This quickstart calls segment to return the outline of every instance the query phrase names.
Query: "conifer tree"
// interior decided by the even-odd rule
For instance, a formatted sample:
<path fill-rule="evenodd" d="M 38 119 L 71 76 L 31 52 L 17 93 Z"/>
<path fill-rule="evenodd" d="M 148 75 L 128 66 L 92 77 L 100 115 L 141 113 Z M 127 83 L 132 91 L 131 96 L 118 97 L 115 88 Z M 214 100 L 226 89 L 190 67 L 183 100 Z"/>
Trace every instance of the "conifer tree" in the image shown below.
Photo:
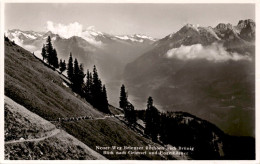
<path fill-rule="evenodd" d="M 153 101 L 152 97 L 149 97 L 147 103 L 147 107 L 145 117 L 145 134 L 149 135 L 151 136 L 153 141 L 157 141 L 157 137 L 159 132 L 159 112 L 157 108 L 153 106 Z"/>
<path fill-rule="evenodd" d="M 84 68 L 83 64 L 80 64 L 79 68 L 79 72 L 77 76 L 78 76 L 77 81 L 78 79 L 77 83 L 79 91 L 79 95 L 80 93 L 83 97 L 83 89 L 82 88 L 84 81 L 85 74 L 84 73 Z"/>
<path fill-rule="evenodd" d="M 49 35 L 47 38 L 46 51 L 47 61 L 50 66 L 53 62 L 52 63 L 53 59 L 53 47 L 51 42 L 51 38 Z"/>
<path fill-rule="evenodd" d="M 43 44 L 42 50 L 41 54 L 43 58 L 43 62 L 45 60 L 47 56 L 46 51 L 45 45 Z"/>
<path fill-rule="evenodd" d="M 104 113 L 110 113 L 109 108 L 108 110 L 108 105 L 107 94 L 105 85 L 103 85 L 102 90 L 102 95 L 101 99 L 102 103 L 100 104 L 102 104 L 101 109 Z"/>
<path fill-rule="evenodd" d="M 72 88 L 75 92 L 79 93 L 80 89 L 78 88 L 80 88 L 79 83 L 78 79 L 79 81 L 79 73 L 80 71 L 77 59 L 75 59 L 74 62 L 73 70 L 72 83 Z"/>
<path fill-rule="evenodd" d="M 56 49 L 53 49 L 53 51 L 51 59 L 51 65 L 52 65 L 56 68 L 60 67 L 59 66 L 58 60 L 57 53 Z"/>
<path fill-rule="evenodd" d="M 150 110 L 152 105 L 153 107 L 153 101 L 151 97 L 149 97 L 147 103 L 147 108 L 145 112 L 145 128 L 144 133 L 147 135 L 151 135 L 151 129 L 152 131 L 151 122 L 152 122 L 151 119 L 151 114 Z"/>
<path fill-rule="evenodd" d="M 62 74 L 66 69 L 66 64 L 65 59 L 63 62 L 60 58 L 59 69 L 61 73 Z"/>
<path fill-rule="evenodd" d="M 127 104 L 124 109 L 125 117 L 128 121 L 131 125 L 132 124 L 136 123 L 136 115 L 134 107 L 130 102 L 127 102 Z"/>
<path fill-rule="evenodd" d="M 151 136 L 153 141 L 157 141 L 157 139 L 159 132 L 160 121 L 160 117 L 158 109 L 154 106 L 153 107 L 152 105 L 151 110 L 152 115 L 151 113 L 152 120 L 152 124 L 151 122 L 153 129 L 152 127 Z"/>
<path fill-rule="evenodd" d="M 124 84 L 122 84 L 120 94 L 120 99 L 119 104 L 120 108 L 124 109 L 126 106 L 128 101 L 127 98 L 127 93 L 126 93 Z"/>
<path fill-rule="evenodd" d="M 101 99 L 102 85 L 100 80 L 99 79 L 97 70 L 95 65 L 94 64 L 93 73 L 93 83 L 91 91 L 92 92 L 93 100 L 92 102 L 94 107 L 98 108 L 99 106 L 99 100 Z"/>
<path fill-rule="evenodd" d="M 70 81 L 72 82 L 73 78 L 73 69 L 74 71 L 73 64 L 73 60 L 71 52 L 70 55 L 67 68 L 67 74 Z"/>
<path fill-rule="evenodd" d="M 74 77 L 72 78 L 77 78 L 78 75 L 80 71 L 77 59 L 75 58 L 74 62 L 73 71 L 73 75 Z M 72 80 L 75 81 L 77 81 L 77 79 Z"/>
<path fill-rule="evenodd" d="M 152 97 L 149 97 L 147 103 L 147 109 L 151 109 L 151 108 L 153 105 L 153 101 Z"/>
<path fill-rule="evenodd" d="M 84 79 L 85 75 L 84 72 L 84 67 L 82 63 L 81 62 L 79 69 L 79 83 L 82 85 L 84 83 Z"/>
<path fill-rule="evenodd" d="M 61 58 L 60 60 L 59 65 L 59 69 L 62 73 L 61 69 L 62 71 L 61 67 L 62 69 L 63 62 Z"/>
<path fill-rule="evenodd" d="M 63 65 L 65 71 L 66 69 L 66 62 L 67 61 L 63 60 Z"/>
<path fill-rule="evenodd" d="M 92 100 L 91 102 L 92 98 L 91 99 L 92 95 L 92 91 L 91 93 L 92 83 L 92 73 L 87 70 L 87 76 L 86 83 L 84 89 L 85 94 L 85 98 L 88 102 L 92 103 Z"/>
<path fill-rule="evenodd" d="M 78 62 L 76 58 L 74 61 L 73 73 L 72 82 L 72 88 L 74 91 L 82 96 L 83 96 L 83 91 L 82 87 L 84 82 L 85 73 L 84 75 L 84 69 L 82 64 L 81 63 L 79 67 Z"/>
<path fill-rule="evenodd" d="M 95 65 L 94 64 L 93 72 L 93 76 L 92 80 L 93 83 L 91 87 L 92 99 L 92 105 L 96 108 L 105 113 L 109 113 L 111 112 L 107 109 L 109 108 L 103 107 L 102 102 L 104 101 L 103 97 L 102 88 L 102 83 L 100 79 L 99 78 L 97 70 Z"/>

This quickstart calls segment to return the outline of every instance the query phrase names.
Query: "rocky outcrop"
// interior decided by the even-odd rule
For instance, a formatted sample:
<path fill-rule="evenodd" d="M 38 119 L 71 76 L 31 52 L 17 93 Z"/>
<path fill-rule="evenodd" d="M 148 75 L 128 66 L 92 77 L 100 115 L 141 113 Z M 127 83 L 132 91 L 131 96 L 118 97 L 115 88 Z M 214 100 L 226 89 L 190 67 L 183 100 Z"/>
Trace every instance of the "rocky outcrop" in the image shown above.
<path fill-rule="evenodd" d="M 253 20 L 249 19 L 245 20 L 240 20 L 237 26 L 238 29 L 240 29 L 240 37 L 245 40 L 248 41 L 252 42 L 255 41 L 255 22 Z"/>

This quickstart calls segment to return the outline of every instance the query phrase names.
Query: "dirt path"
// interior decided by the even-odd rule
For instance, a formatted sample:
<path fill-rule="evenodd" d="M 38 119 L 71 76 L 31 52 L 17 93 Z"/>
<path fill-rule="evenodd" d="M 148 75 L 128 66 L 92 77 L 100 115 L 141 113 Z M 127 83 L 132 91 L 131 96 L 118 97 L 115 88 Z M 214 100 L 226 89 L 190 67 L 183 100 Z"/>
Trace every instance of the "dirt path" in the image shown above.
<path fill-rule="evenodd" d="M 61 129 L 56 128 L 56 126 L 48 121 L 39 116 L 20 105 L 11 99 L 9 97 L 5 96 L 5 104 L 7 108 L 7 110 L 17 113 L 19 113 L 21 117 L 24 117 L 28 119 L 30 124 L 34 124 L 36 125 L 30 128 L 33 128 L 38 127 L 38 129 L 40 129 L 39 135 L 41 136 L 38 137 L 34 136 L 35 138 L 32 137 L 27 139 L 20 138 L 20 140 L 16 140 L 6 141 L 4 143 L 6 147 L 12 146 L 12 144 L 28 142 L 38 142 L 46 140 L 48 140 L 53 137 L 57 139 L 66 146 L 66 145 L 70 145 L 78 148 L 79 147 L 84 150 L 88 157 L 85 159 L 96 159 L 105 160 L 106 158 L 102 155 L 97 152 L 86 145 L 73 136 L 69 134 L 65 131 Z M 56 146 L 57 149 L 61 149 L 62 150 L 59 146 Z M 54 143 L 49 143 L 52 144 Z"/>
<path fill-rule="evenodd" d="M 58 118 L 58 120 L 49 121 L 52 123 L 65 122 L 74 122 L 82 120 L 103 120 L 109 118 L 113 118 L 124 117 L 124 115 L 122 114 L 118 115 L 107 115 L 103 117 L 99 117 L 93 118 L 92 116 L 88 116 L 74 117 L 70 117 Z"/>
<path fill-rule="evenodd" d="M 5 144 L 22 143 L 20 142 L 36 142 L 41 141 L 54 136 L 61 132 L 61 130 L 59 129 L 54 129 L 53 131 L 47 132 L 44 134 L 47 136 L 38 138 L 30 139 L 17 140 L 9 141 L 5 142 Z"/>
<path fill-rule="evenodd" d="M 62 121 L 71 122 L 77 121 L 85 119 L 92 120 L 103 120 L 108 118 L 117 117 L 122 117 L 125 115 L 105 115 L 104 117 L 100 117 L 94 118 L 89 116 L 77 117 L 64 118 L 60 118 L 60 121 L 48 121 L 44 120 L 40 117 L 37 115 L 33 113 L 28 111 L 27 109 L 13 101 L 13 100 L 6 96 L 5 97 L 5 102 L 8 107 L 9 110 L 13 112 L 19 113 L 24 117 L 25 117 L 31 121 L 31 123 L 37 124 L 41 124 L 42 130 L 46 130 L 47 131 L 43 131 L 39 137 L 35 138 L 23 139 L 22 137 L 18 140 L 16 140 L 6 141 L 5 144 L 9 144 L 27 142 L 36 142 L 41 141 L 54 136 L 60 133 L 62 131 L 59 129 L 57 129 L 53 123 L 58 123 Z"/>

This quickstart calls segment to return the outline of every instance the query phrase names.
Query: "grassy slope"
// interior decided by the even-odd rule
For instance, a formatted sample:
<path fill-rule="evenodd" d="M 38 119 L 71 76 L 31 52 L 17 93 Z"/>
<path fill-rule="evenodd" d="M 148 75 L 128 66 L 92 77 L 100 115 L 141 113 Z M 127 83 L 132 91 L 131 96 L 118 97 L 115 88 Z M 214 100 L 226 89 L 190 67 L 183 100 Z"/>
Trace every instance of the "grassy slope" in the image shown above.
<path fill-rule="evenodd" d="M 63 82 L 62 78 L 56 72 L 45 66 L 29 52 L 16 45 L 9 42 L 5 42 L 5 95 L 6 95 L 29 110 L 48 120 L 55 120 L 59 117 L 90 115 L 97 117 L 104 115 L 93 108 L 84 100 L 75 96 L 73 92 L 62 84 Z M 95 146 L 116 145 L 125 146 L 129 145 L 146 146 L 153 143 L 130 130 L 116 119 L 111 120 L 102 120 L 93 122 L 85 121 L 64 124 L 63 126 L 65 130 L 95 150 Z M 122 159 L 159 159 L 162 157 L 156 156 L 151 157 L 147 156 L 134 156 L 130 157 L 124 156 L 117 156 L 115 157 L 107 156 L 108 158 L 113 159 L 121 158 Z"/>
<path fill-rule="evenodd" d="M 105 120 L 82 120 L 77 122 L 77 124 L 71 122 L 67 122 L 62 125 L 67 129 L 68 133 L 72 134 L 94 150 L 102 154 L 102 151 L 96 150 L 96 146 L 140 146 L 147 146 L 149 145 L 158 146 L 158 145 L 143 137 L 139 136 L 134 132 L 124 125 L 123 125 L 114 118 L 109 118 Z M 165 159 L 162 157 L 158 156 L 130 155 L 104 155 L 110 159 Z M 174 158 L 168 157 L 170 160 Z"/>
<path fill-rule="evenodd" d="M 5 144 L 5 159 L 44 159 L 105 159 L 104 157 L 97 153 L 81 142 L 75 138 L 64 131 L 57 130 L 55 126 L 49 122 L 43 119 L 37 115 L 29 111 L 9 98 L 5 96 L 5 139 L 12 140 L 19 140 L 20 138 L 29 139 L 37 139 L 48 136 L 44 135 L 52 131 L 60 131 L 57 134 L 43 140 L 32 142 L 27 142 L 13 143 Z M 14 136 L 15 138 L 11 137 Z"/>
<path fill-rule="evenodd" d="M 24 106 L 28 109 L 49 120 L 57 119 L 58 117 L 75 116 L 89 115 L 96 116 L 101 116 L 103 114 L 94 109 L 85 101 L 75 96 L 71 90 L 63 85 L 63 81 L 61 77 L 54 71 L 43 64 L 30 53 L 16 45 L 12 45 L 12 43 L 6 42 L 5 51 L 5 95 L 6 95 L 20 104 Z"/>

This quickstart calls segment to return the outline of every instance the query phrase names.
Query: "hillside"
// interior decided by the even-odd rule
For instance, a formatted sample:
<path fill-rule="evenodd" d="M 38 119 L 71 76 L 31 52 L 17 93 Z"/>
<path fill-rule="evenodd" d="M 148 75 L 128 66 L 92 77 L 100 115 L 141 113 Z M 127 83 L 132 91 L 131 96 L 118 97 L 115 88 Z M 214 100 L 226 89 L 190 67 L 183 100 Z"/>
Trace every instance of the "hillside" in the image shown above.
<path fill-rule="evenodd" d="M 57 129 L 55 125 L 33 113 L 28 110 L 22 106 L 18 104 L 11 99 L 5 96 L 5 159 L 15 160 L 22 159 L 32 160 L 41 159 L 82 159 L 106 159 L 105 157 L 94 151 L 74 137 L 70 135 L 66 132 L 61 129 Z"/>
<path fill-rule="evenodd" d="M 160 146 L 132 130 L 118 119 L 112 117 L 105 118 L 104 114 L 95 109 L 87 102 L 74 93 L 65 84 L 64 77 L 57 72 L 53 70 L 43 63 L 29 52 L 9 41 L 5 41 L 5 95 L 24 107 L 48 121 L 56 121 L 60 118 L 72 118 L 86 116 L 94 118 L 103 118 L 105 119 L 76 120 L 69 122 L 62 122 L 61 126 L 63 130 L 67 132 L 91 148 L 96 151 L 96 146 L 145 146 L 149 145 Z M 105 157 L 109 159 L 175 159 L 175 156 L 133 155 L 112 155 L 106 154 Z M 19 151 L 20 147 L 14 147 L 12 151 Z M 185 158 L 185 157 L 177 155 L 176 158 Z M 99 150 L 98 153 L 102 154 L 103 150 Z M 23 135 L 23 137 L 30 136 L 28 133 L 27 135 Z M 18 131 L 14 136 L 22 132 Z M 49 156 L 44 159 L 50 159 Z M 35 131 L 41 130 L 40 128 Z M 47 144 L 47 146 L 52 146 Z"/>

